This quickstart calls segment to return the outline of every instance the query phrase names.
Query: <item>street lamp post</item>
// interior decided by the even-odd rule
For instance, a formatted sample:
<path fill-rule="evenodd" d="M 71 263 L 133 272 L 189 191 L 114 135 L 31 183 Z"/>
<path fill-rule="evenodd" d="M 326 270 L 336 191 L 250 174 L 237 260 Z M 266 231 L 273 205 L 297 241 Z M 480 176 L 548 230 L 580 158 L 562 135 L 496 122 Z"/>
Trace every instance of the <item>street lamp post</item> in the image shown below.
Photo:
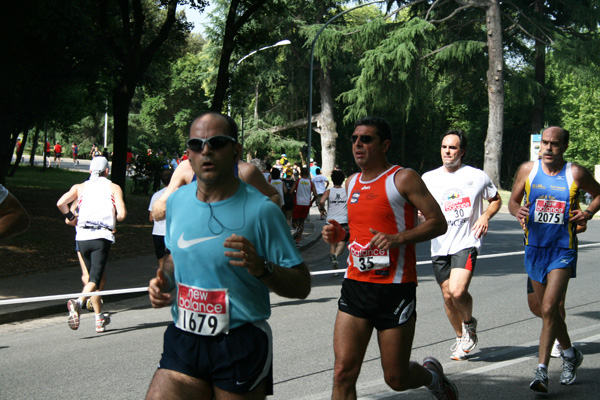
<path fill-rule="evenodd" d="M 242 61 L 258 52 L 275 47 L 286 45 L 290 45 L 292 41 L 285 39 L 277 42 L 277 43 L 267 46 L 262 47 L 247 54 L 238 60 L 235 64 L 230 75 L 229 88 L 229 98 L 228 111 L 228 115 L 231 116 L 231 78 L 234 74 L 237 67 Z M 241 145 L 243 150 L 244 133 L 244 129 L 243 112 L 242 112 L 241 135 Z"/>
<path fill-rule="evenodd" d="M 336 15 L 326 22 L 318 32 L 313 40 L 311 47 L 310 61 L 309 76 L 309 96 L 308 119 L 308 138 L 307 161 L 309 167 L 310 165 L 311 139 L 312 137 L 312 105 L 313 73 L 314 51 L 315 45 L 319 36 L 322 32 L 329 24 L 342 15 L 349 12 L 362 7 L 373 4 L 386 2 L 388 0 L 378 0 L 358 5 L 352 8 L 346 10 Z"/>

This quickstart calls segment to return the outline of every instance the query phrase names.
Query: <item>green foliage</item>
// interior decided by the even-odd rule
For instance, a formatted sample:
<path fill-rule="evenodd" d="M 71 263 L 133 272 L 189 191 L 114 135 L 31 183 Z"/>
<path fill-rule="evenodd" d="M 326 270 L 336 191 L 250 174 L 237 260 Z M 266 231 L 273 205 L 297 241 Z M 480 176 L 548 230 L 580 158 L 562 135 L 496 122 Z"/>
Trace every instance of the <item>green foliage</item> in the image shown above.
<path fill-rule="evenodd" d="M 600 78 L 585 79 L 575 74 L 568 73 L 557 76 L 560 80 L 555 93 L 560 110 L 560 121 L 551 125 L 560 125 L 570 132 L 570 138 L 569 147 L 565 155 L 568 160 L 574 161 L 593 171 L 595 165 L 600 164 L 600 117 L 597 110 L 597 106 L 600 101 Z"/>
<path fill-rule="evenodd" d="M 152 187 L 155 192 L 160 184 L 160 173 L 163 169 L 168 168 L 168 163 L 165 158 L 154 154 L 139 154 L 132 162 L 132 166 L 133 172 L 132 179 L 134 183 L 132 194 L 147 194 Z"/>

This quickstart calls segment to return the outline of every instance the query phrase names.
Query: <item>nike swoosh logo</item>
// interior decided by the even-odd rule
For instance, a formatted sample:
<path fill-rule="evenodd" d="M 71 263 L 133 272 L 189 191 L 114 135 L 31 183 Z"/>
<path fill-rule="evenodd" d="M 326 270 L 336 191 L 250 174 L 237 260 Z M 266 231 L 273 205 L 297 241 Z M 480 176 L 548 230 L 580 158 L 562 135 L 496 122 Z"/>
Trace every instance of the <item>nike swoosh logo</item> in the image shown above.
<path fill-rule="evenodd" d="M 189 240 L 185 240 L 184 237 L 184 233 L 182 233 L 178 240 L 177 244 L 180 249 L 184 249 L 202 242 L 206 241 L 220 237 L 221 236 L 216 236 L 201 238 Z"/>

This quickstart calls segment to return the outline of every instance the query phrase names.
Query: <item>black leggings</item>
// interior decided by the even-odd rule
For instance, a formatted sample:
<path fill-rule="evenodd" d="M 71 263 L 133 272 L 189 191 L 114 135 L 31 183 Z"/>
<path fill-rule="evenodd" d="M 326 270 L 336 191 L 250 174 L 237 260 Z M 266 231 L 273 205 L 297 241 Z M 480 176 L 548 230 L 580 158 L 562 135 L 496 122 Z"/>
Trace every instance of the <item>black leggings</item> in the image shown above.
<path fill-rule="evenodd" d="M 92 240 L 78 241 L 79 250 L 81 254 L 89 274 L 89 282 L 94 282 L 98 288 L 103 275 L 107 261 L 108 255 L 112 242 L 105 239 L 96 239 Z"/>

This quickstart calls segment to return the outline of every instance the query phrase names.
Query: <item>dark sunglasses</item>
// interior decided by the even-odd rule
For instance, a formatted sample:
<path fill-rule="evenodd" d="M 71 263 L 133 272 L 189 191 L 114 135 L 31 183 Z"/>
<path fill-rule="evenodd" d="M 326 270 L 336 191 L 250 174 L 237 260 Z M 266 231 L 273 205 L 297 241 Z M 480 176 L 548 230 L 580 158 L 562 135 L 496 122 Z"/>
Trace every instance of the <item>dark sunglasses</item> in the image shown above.
<path fill-rule="evenodd" d="M 198 138 L 191 138 L 187 140 L 186 145 L 188 149 L 195 152 L 199 152 L 203 150 L 205 144 L 207 144 L 211 150 L 218 150 L 224 147 L 229 143 L 235 143 L 236 141 L 233 137 L 224 135 L 220 135 L 204 139 Z"/>
<path fill-rule="evenodd" d="M 374 136 L 364 136 L 366 135 L 360 136 L 356 135 L 352 135 L 351 138 L 351 142 L 354 143 L 358 140 L 363 143 L 366 144 L 373 142 Z"/>

